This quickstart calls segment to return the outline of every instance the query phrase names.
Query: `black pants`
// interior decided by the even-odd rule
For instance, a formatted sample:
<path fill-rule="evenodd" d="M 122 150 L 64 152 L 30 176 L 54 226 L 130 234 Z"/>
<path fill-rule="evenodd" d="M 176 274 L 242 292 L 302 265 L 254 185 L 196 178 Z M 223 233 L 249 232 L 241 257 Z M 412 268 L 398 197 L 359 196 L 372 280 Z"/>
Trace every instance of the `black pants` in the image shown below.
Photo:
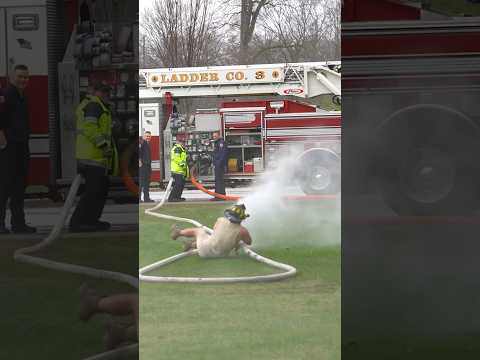
<path fill-rule="evenodd" d="M 182 174 L 172 173 L 172 176 L 174 180 L 173 186 L 169 196 L 168 200 L 171 200 L 180 199 L 183 192 L 184 187 L 185 183 L 185 179 L 183 175 Z"/>
<path fill-rule="evenodd" d="M 224 178 L 225 170 L 225 166 L 215 166 L 214 170 L 215 180 L 215 191 L 216 193 L 225 195 L 226 194 L 225 189 L 225 183 Z"/>
<path fill-rule="evenodd" d="M 144 201 L 150 200 L 149 190 L 150 184 L 151 173 L 151 169 L 150 165 L 143 165 L 143 166 L 139 168 L 139 178 L 140 192 L 139 196 L 141 196 L 142 191 L 144 195 Z"/>
<path fill-rule="evenodd" d="M 28 143 L 9 143 L 4 150 L 0 150 L 0 227 L 5 226 L 5 219 L 7 202 L 9 201 L 9 205 L 11 212 L 11 223 L 12 227 L 21 227 L 25 225 L 24 202 L 24 197 L 27 180 L 29 160 L 29 152 Z"/>
<path fill-rule="evenodd" d="M 89 225 L 95 224 L 100 218 L 102 214 L 108 193 L 109 180 L 105 168 L 97 166 L 83 165 L 79 165 L 79 173 L 82 174 L 85 180 L 85 186 L 84 191 L 72 216 L 70 222 L 70 226 Z"/>

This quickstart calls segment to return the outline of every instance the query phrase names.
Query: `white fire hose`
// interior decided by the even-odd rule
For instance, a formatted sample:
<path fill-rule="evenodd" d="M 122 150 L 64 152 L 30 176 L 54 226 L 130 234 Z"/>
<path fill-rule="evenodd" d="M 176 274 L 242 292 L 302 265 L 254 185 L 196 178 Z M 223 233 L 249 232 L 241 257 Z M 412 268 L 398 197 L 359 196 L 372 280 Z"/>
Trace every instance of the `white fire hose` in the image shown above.
<path fill-rule="evenodd" d="M 163 283 L 182 283 L 221 284 L 247 282 L 265 282 L 282 280 L 294 276 L 298 270 L 292 266 L 271 260 L 256 253 L 243 243 L 241 243 L 241 247 L 248 256 L 255 260 L 270 266 L 284 271 L 285 272 L 266 275 L 237 277 L 180 277 L 158 276 L 151 276 L 145 275 L 146 273 L 172 263 L 183 258 L 190 256 L 197 255 L 199 251 L 196 249 L 192 250 L 175 255 L 146 266 L 139 269 L 139 277 L 140 281 Z M 145 210 L 145 214 L 160 218 L 190 223 L 197 227 L 203 228 L 207 233 L 212 234 L 213 230 L 192 219 L 178 217 L 159 213 L 154 211 L 163 206 L 171 190 L 173 177 L 169 182 L 162 200 L 157 205 L 150 209 Z"/>
<path fill-rule="evenodd" d="M 82 180 L 82 176 L 80 174 L 75 177 L 66 199 L 59 218 L 49 235 L 39 243 L 33 246 L 24 248 L 17 249 L 14 253 L 14 261 L 36 265 L 54 270 L 84 275 L 96 278 L 113 280 L 126 283 L 138 289 L 139 282 L 137 278 L 127 274 L 99 269 L 78 265 L 49 260 L 39 257 L 30 254 L 47 248 L 60 239 L 60 235 L 70 210 L 72 208 L 75 197 Z M 126 355 L 138 352 L 138 343 L 120 348 L 90 357 L 84 360 L 100 360 L 118 359 L 120 354 Z"/>

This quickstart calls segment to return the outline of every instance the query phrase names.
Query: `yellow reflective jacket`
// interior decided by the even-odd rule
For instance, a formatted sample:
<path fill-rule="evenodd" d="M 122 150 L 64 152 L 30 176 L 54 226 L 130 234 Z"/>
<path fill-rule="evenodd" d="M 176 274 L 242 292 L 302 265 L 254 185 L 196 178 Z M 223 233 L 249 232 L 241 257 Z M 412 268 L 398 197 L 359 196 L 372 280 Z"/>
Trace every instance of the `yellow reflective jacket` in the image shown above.
<path fill-rule="evenodd" d="M 187 162 L 187 153 L 183 145 L 177 143 L 172 146 L 171 152 L 171 165 L 170 163 L 171 172 L 174 173 L 181 174 L 187 178 L 189 177 L 189 174 Z"/>
<path fill-rule="evenodd" d="M 87 95 L 85 99 L 79 104 L 76 111 L 77 123 L 77 132 L 76 155 L 79 162 L 89 165 L 100 166 L 104 167 L 113 175 L 118 175 L 118 153 L 112 135 L 112 119 L 111 112 L 97 96 Z"/>

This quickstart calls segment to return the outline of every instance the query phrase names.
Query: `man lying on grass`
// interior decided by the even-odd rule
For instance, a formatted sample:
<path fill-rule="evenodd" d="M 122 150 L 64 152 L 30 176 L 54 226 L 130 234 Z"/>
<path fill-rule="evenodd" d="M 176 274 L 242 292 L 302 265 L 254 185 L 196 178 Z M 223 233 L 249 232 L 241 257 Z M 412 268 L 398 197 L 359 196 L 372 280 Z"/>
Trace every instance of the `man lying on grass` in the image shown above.
<path fill-rule="evenodd" d="M 209 234 L 202 228 L 189 228 L 180 230 L 174 223 L 171 229 L 171 236 L 174 241 L 181 236 L 194 239 L 185 242 L 184 247 L 184 252 L 193 249 L 198 249 L 199 256 L 204 257 L 217 257 L 228 256 L 232 250 L 238 251 L 241 242 L 251 246 L 252 241 L 251 237 L 247 229 L 239 224 L 250 215 L 245 213 L 246 207 L 242 204 L 238 204 L 226 209 L 223 217 L 218 218 L 213 228 L 213 234 Z"/>

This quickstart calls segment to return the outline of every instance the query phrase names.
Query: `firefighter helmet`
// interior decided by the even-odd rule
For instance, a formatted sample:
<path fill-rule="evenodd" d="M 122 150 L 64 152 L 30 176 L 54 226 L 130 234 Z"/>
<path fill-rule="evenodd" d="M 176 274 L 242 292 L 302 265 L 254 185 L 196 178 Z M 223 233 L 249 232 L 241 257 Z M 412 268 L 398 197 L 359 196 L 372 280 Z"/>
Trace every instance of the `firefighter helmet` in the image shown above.
<path fill-rule="evenodd" d="M 227 219 L 233 223 L 240 223 L 248 217 L 249 217 L 249 214 L 246 214 L 245 209 L 246 211 L 245 205 L 241 204 L 236 204 L 238 205 L 233 205 L 232 207 L 228 208 L 224 211 L 224 215 Z"/>

